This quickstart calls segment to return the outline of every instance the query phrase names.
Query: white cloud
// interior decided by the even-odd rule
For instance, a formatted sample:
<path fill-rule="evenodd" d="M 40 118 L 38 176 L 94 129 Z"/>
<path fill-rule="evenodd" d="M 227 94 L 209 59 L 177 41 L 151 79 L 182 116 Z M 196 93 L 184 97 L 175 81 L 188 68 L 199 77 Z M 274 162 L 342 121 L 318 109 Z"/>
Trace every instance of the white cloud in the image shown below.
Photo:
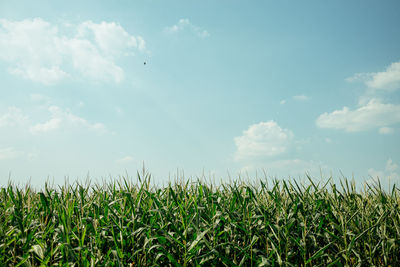
<path fill-rule="evenodd" d="M 32 94 L 31 93 L 30 98 L 33 102 L 39 102 L 46 103 L 46 104 L 51 102 L 51 98 L 45 95 L 39 94 Z"/>
<path fill-rule="evenodd" d="M 251 125 L 248 129 L 244 131 L 242 136 L 233 138 L 237 148 L 235 159 L 238 160 L 250 157 L 263 156 L 275 156 L 284 153 L 287 149 L 291 142 L 293 137 L 293 133 L 289 130 L 283 129 L 275 122 L 271 120 L 267 122 L 261 122 L 257 124 Z"/>
<path fill-rule="evenodd" d="M 32 20 L 25 20 L 13 22 L 4 19 L 0 19 L 0 58 L 12 64 L 9 69 L 9 72 L 37 82 L 41 82 L 45 84 L 51 84 L 66 77 L 68 75 L 58 67 L 62 62 L 62 58 L 56 45 L 56 37 L 58 33 L 57 27 L 52 26 L 47 22 L 37 18 Z"/>
<path fill-rule="evenodd" d="M 125 164 L 132 163 L 136 162 L 135 158 L 134 158 L 131 156 L 127 156 L 116 160 L 117 163 L 121 164 Z"/>
<path fill-rule="evenodd" d="M 357 73 L 345 80 L 349 82 L 364 82 L 368 88 L 364 94 L 359 97 L 358 108 L 354 110 L 345 107 L 341 110 L 337 110 L 330 113 L 324 113 L 319 116 L 316 121 L 317 126 L 321 128 L 343 129 L 348 132 L 354 132 L 377 128 L 380 134 L 390 134 L 394 133 L 394 129 L 388 126 L 396 124 L 400 122 L 400 104 L 384 103 L 383 99 L 387 99 L 387 94 L 395 90 L 400 88 L 400 62 L 395 62 L 387 67 L 385 71 L 372 73 Z"/>
<path fill-rule="evenodd" d="M 360 81 L 364 82 L 369 88 L 378 89 L 389 90 L 393 90 L 400 89 L 400 62 L 395 62 L 388 66 L 385 71 L 372 73 L 357 73 L 351 77 L 346 79 L 346 81 L 352 82 L 356 81 Z"/>
<path fill-rule="evenodd" d="M 19 151 L 18 151 L 13 148 L 9 147 L 10 148 L 6 148 L 0 149 L 0 160 L 6 160 L 13 159 L 18 157 L 23 153 Z"/>
<path fill-rule="evenodd" d="M 40 82 L 46 85 L 54 84 L 59 81 L 69 76 L 66 72 L 62 71 L 58 66 L 46 67 L 39 66 L 35 64 L 29 65 L 25 65 L 23 64 L 13 68 L 9 68 L 9 72 L 14 75 L 23 77 L 24 78 L 36 82 Z"/>
<path fill-rule="evenodd" d="M 281 100 L 280 103 L 282 105 L 284 105 L 286 102 L 286 100 Z"/>
<path fill-rule="evenodd" d="M 114 56 L 118 56 L 122 55 L 133 48 L 136 48 L 140 50 L 145 50 L 145 42 L 142 37 L 139 36 L 137 37 L 130 35 L 120 24 L 113 22 L 108 23 L 104 21 L 98 24 L 94 23 L 91 21 L 87 21 L 79 25 L 79 35 L 84 37 L 93 32 L 95 39 L 95 41 L 99 48 L 107 55 Z"/>
<path fill-rule="evenodd" d="M 390 65 L 385 71 L 381 72 L 373 73 L 372 78 L 372 79 L 367 81 L 366 83 L 369 87 L 379 89 L 399 89 L 400 87 L 400 62 L 395 62 Z"/>
<path fill-rule="evenodd" d="M 193 32 L 198 36 L 202 38 L 205 38 L 209 36 L 210 34 L 205 30 L 199 27 L 194 25 L 186 18 L 187 19 L 180 19 L 177 24 L 173 25 L 174 26 L 166 27 L 164 30 L 165 32 L 170 33 L 177 33 L 185 30 L 186 29 L 187 29 Z"/>
<path fill-rule="evenodd" d="M 51 113 L 51 117 L 48 121 L 34 125 L 30 129 L 31 134 L 38 134 L 45 133 L 57 130 L 63 127 L 69 128 L 73 127 L 77 127 L 89 129 L 95 131 L 102 132 L 106 131 L 104 125 L 100 123 L 90 123 L 85 119 L 80 117 L 73 114 L 68 110 L 63 110 L 56 106 L 50 106 L 48 110 Z"/>
<path fill-rule="evenodd" d="M 389 127 L 382 127 L 379 129 L 379 133 L 382 134 L 392 134 L 394 133 L 394 129 Z"/>
<path fill-rule="evenodd" d="M 12 127 L 24 124 L 28 121 L 28 116 L 24 115 L 22 111 L 18 108 L 17 108 L 13 106 L 12 107 L 8 107 L 8 111 L 3 114 L 0 113 L 0 128 L 3 127 Z"/>
<path fill-rule="evenodd" d="M 400 122 L 400 105 L 392 104 L 386 104 L 377 99 L 372 99 L 366 104 L 361 106 L 355 110 L 351 110 L 347 107 L 345 107 L 341 110 L 337 110 L 330 113 L 324 113 L 319 116 L 316 121 L 316 125 L 321 128 L 341 129 L 350 132 L 362 131 L 374 128 L 382 127 L 386 127 Z"/>
<path fill-rule="evenodd" d="M 87 77 L 94 80 L 111 81 L 118 83 L 122 81 L 124 77 L 124 72 L 122 68 L 118 66 L 111 60 L 99 53 L 98 49 L 91 41 L 85 40 L 74 38 L 75 39 L 64 40 L 63 45 L 67 54 L 71 56 L 72 66 L 82 74 Z"/>
<path fill-rule="evenodd" d="M 89 21 L 76 25 L 67 24 L 68 31 L 62 31 L 66 25 L 54 25 L 39 18 L 16 21 L 0 19 L 0 59 L 10 63 L 9 71 L 10 73 L 30 80 L 48 85 L 54 84 L 64 79 L 74 77 L 78 74 L 84 77 L 98 81 L 104 81 L 121 82 L 124 77 L 124 71 L 115 61 L 120 57 L 133 54 L 134 49 L 141 51 L 145 50 L 145 42 L 142 37 L 130 35 L 122 26 L 114 22 L 102 22 L 97 24 Z"/>
<path fill-rule="evenodd" d="M 294 98 L 293 99 L 297 101 L 306 101 L 310 99 L 311 98 L 305 95 L 296 95 L 292 97 Z"/>
<path fill-rule="evenodd" d="M 355 73 L 354 75 L 345 79 L 345 81 L 350 82 L 364 82 L 372 78 L 373 74 L 374 73 Z"/>
<path fill-rule="evenodd" d="M 61 127 L 62 119 L 60 118 L 51 118 L 51 119 L 43 123 L 40 123 L 35 125 L 30 128 L 30 132 L 34 134 L 36 134 L 48 132 L 56 130 L 60 128 Z"/>

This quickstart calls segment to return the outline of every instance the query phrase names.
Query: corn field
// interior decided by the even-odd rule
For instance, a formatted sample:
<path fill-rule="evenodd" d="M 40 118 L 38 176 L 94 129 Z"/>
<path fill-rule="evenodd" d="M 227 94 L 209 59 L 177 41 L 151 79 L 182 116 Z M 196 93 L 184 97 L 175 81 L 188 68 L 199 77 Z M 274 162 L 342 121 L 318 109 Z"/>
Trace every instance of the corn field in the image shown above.
<path fill-rule="evenodd" d="M 331 181 L 316 183 L 310 178 L 302 185 L 293 180 L 259 180 L 256 185 L 249 182 L 235 181 L 218 186 L 200 181 L 177 181 L 160 188 L 151 185 L 149 174 L 138 175 L 138 180 L 134 183 L 127 179 L 119 179 L 114 182 L 93 185 L 77 183 L 55 187 L 47 185 L 41 190 L 36 191 L 30 186 L 21 187 L 10 184 L 2 188 L 0 193 L 0 266 L 400 266 L 400 202 L 399 189 L 394 185 L 390 191 L 383 190 L 379 183 L 368 185 L 361 191 L 356 190 L 354 183 L 344 179 L 338 185 Z"/>

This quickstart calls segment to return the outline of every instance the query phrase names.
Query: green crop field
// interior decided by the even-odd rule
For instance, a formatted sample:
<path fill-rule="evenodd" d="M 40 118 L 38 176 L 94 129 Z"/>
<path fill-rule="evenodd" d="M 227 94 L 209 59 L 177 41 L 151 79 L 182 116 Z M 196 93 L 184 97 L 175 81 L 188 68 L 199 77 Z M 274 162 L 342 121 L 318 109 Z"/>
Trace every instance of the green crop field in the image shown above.
<path fill-rule="evenodd" d="M 91 185 L 87 183 L 51 187 L 46 185 L 43 190 L 36 190 L 29 186 L 21 187 L 10 184 L 0 191 L 0 266 L 400 266 L 400 190 L 395 186 L 385 191 L 377 183 L 356 191 L 354 184 L 344 178 L 338 185 L 329 180 L 325 183 L 317 183 L 310 178 L 306 183 L 299 184 L 295 181 L 260 180 L 255 184 L 241 180 L 219 185 L 198 181 L 178 181 L 159 188 L 151 186 L 149 174 L 139 175 L 136 183 L 124 178 L 108 183 Z"/>

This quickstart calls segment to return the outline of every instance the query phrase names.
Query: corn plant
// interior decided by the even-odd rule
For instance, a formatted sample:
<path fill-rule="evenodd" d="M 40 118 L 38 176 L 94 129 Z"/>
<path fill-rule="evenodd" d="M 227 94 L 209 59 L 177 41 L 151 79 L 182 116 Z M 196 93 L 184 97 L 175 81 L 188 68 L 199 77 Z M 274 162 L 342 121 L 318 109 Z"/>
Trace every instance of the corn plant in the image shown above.
<path fill-rule="evenodd" d="M 197 180 L 177 181 L 161 188 L 151 185 L 149 173 L 138 174 L 137 183 L 125 178 L 102 184 L 76 184 L 50 187 L 47 183 L 42 190 L 35 190 L 28 185 L 23 188 L 10 184 L 0 191 L 0 266 L 251 266 L 400 266 L 400 205 L 399 189 L 395 186 L 388 192 L 383 190 L 379 183 L 367 186 L 361 191 L 357 191 L 353 182 L 344 179 L 337 185 L 330 180 L 318 184 L 309 177 L 307 183 L 300 184 L 294 180 L 290 181 L 262 179 L 255 184 L 238 180 L 218 186 Z"/>

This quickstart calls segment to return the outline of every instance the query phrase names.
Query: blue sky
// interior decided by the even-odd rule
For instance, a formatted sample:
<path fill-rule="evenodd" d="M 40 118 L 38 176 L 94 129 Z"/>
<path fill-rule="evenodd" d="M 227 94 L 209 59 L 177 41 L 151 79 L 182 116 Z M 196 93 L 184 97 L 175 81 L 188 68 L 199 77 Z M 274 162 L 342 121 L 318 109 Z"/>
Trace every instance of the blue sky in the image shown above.
<path fill-rule="evenodd" d="M 217 180 L 236 177 L 238 173 L 252 177 L 265 171 L 269 177 L 302 179 L 306 172 L 315 177 L 354 177 L 359 184 L 378 176 L 387 184 L 400 181 L 400 15 L 400 2 L 394 1 L 221 1 L 10 1 L 0 2 L 0 184 L 5 185 L 9 178 L 16 183 L 41 185 L 47 178 L 61 184 L 67 176 L 70 180 L 90 178 L 98 179 L 128 174 L 134 176 L 143 163 L 152 174 L 156 183 L 165 182 L 179 171 L 187 177 L 212 176 Z"/>

